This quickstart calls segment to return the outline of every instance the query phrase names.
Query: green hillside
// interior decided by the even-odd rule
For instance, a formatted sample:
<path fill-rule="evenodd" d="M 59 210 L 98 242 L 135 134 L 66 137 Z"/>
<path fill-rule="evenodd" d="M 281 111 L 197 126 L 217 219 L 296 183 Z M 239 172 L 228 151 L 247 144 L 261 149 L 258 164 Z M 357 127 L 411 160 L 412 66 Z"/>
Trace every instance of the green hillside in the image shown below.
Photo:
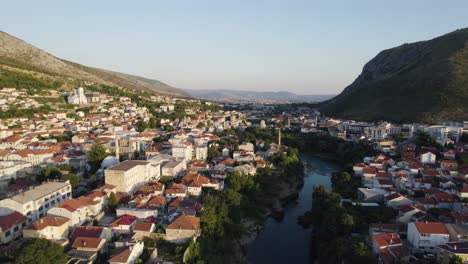
<path fill-rule="evenodd" d="M 35 88 L 46 88 L 62 86 L 69 88 L 80 84 L 86 82 L 117 87 L 123 87 L 130 90 L 141 91 L 164 95 L 190 97 L 187 93 L 180 89 L 175 88 L 159 81 L 131 75 L 81 65 L 77 63 L 64 60 L 56 57 L 19 39 L 4 32 L 0 31 L 0 87 Z"/>
<path fill-rule="evenodd" d="M 339 95 L 323 103 L 320 108 L 323 113 L 331 116 L 362 120 L 388 120 L 400 122 L 407 121 L 420 121 L 433 122 L 444 119 L 457 120 L 468 119 L 468 29 L 461 29 L 431 40 L 402 45 L 398 47 L 382 51 L 374 58 L 366 64 L 358 78 Z"/>

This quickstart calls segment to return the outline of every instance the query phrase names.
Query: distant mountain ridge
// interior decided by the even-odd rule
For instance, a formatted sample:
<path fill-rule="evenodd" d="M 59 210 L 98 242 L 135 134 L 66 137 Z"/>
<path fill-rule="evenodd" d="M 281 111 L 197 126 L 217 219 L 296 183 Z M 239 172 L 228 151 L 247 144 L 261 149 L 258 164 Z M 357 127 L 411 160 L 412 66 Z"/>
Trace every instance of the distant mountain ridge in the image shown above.
<path fill-rule="evenodd" d="M 251 91 L 225 90 L 205 90 L 185 89 L 185 91 L 195 97 L 218 100 L 225 100 L 248 101 L 273 101 L 278 102 L 283 101 L 306 102 L 318 102 L 326 100 L 334 96 L 332 95 L 299 95 L 291 92 L 283 91 L 274 92 L 270 91 L 261 92 Z"/>
<path fill-rule="evenodd" d="M 67 79 L 71 78 L 80 81 L 85 81 L 92 82 L 114 86 L 119 86 L 134 90 L 140 90 L 164 95 L 181 96 L 185 97 L 189 95 L 182 90 L 170 86 L 162 82 L 137 76 L 90 67 L 58 58 L 22 40 L 8 34 L 0 30 L 0 66 L 9 70 L 19 71 L 37 75 L 42 75 L 56 79 Z"/>
<path fill-rule="evenodd" d="M 468 119 L 468 28 L 464 28 L 430 40 L 407 44 L 382 51 L 365 65 L 362 72 L 354 82 L 343 90 L 339 95 L 321 104 L 319 110 L 328 115 L 338 117 L 362 120 L 426 121 L 433 122 L 444 120 L 459 120 Z"/>

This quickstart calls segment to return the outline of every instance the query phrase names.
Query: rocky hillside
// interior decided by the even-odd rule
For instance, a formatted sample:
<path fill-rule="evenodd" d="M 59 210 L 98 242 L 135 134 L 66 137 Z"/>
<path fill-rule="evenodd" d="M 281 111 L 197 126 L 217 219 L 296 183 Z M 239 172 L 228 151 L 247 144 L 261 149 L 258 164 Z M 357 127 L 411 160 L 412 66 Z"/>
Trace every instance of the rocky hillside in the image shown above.
<path fill-rule="evenodd" d="M 341 94 L 321 104 L 321 111 L 327 115 L 346 118 L 365 120 L 422 121 L 434 122 L 443 119 L 462 120 L 468 118 L 468 29 L 461 29 L 430 40 L 408 44 L 382 51 L 364 66 L 362 72 L 354 82 L 343 90 Z"/>
<path fill-rule="evenodd" d="M 182 90 L 174 88 L 162 82 L 141 77 L 101 69 L 84 66 L 77 63 L 67 61 L 56 57 L 19 39 L 4 32 L 0 32 L 0 69 L 9 73 L 15 72 L 19 74 L 20 78 L 26 74 L 42 80 L 51 80 L 71 85 L 86 81 L 114 86 L 119 86 L 134 90 L 142 90 L 159 94 L 178 96 L 190 96 Z"/>

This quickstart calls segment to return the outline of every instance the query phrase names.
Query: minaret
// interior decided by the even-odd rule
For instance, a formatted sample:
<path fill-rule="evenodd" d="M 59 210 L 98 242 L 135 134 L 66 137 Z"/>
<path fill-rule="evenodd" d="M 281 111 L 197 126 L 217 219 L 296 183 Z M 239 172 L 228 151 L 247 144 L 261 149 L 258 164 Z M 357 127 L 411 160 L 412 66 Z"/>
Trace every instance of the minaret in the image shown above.
<path fill-rule="evenodd" d="M 115 135 L 115 153 L 117 160 L 120 160 L 119 145 L 119 140 L 117 135 Z"/>
<path fill-rule="evenodd" d="M 278 145 L 281 146 L 281 128 L 279 129 L 278 140 Z"/>

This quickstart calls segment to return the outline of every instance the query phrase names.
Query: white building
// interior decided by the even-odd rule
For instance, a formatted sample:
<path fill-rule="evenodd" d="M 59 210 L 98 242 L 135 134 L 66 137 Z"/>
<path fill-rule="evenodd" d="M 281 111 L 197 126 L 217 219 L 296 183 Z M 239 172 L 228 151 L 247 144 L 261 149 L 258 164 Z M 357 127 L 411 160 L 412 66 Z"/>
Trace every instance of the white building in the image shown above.
<path fill-rule="evenodd" d="M 39 186 L 32 187 L 30 190 L 20 193 L 14 196 L 0 201 L 0 215 L 4 215 L 12 213 L 13 211 L 17 211 L 24 215 L 28 218 L 28 224 L 45 216 L 50 208 L 66 200 L 71 198 L 71 186 L 69 181 L 56 181 L 52 182 L 47 182 Z"/>
<path fill-rule="evenodd" d="M 426 153 L 421 154 L 420 161 L 422 163 L 428 163 L 432 164 L 436 163 L 436 155 L 434 153 L 430 152 L 426 152 Z"/>
<path fill-rule="evenodd" d="M 82 87 L 76 87 L 73 92 L 68 96 L 67 100 L 69 104 L 87 104 L 87 98 Z"/>
<path fill-rule="evenodd" d="M 60 217 L 45 217 L 34 222 L 29 226 L 23 229 L 23 238 L 43 238 L 51 240 L 56 240 L 63 239 L 68 237 L 69 225 L 70 220 L 66 218 Z"/>
<path fill-rule="evenodd" d="M 141 241 L 125 248 L 119 251 L 108 260 L 109 264 L 134 264 L 143 252 L 144 247 L 144 243 L 145 242 Z"/>
<path fill-rule="evenodd" d="M 27 168 L 32 166 L 33 165 L 29 162 L 13 161 L 0 161 L 0 181 L 12 179 L 13 178 L 14 180 L 17 176 L 17 172 L 22 169 Z"/>
<path fill-rule="evenodd" d="M 206 160 L 208 151 L 208 149 L 206 145 L 199 145 L 201 146 L 197 146 L 195 150 L 195 158 L 199 160 Z"/>
<path fill-rule="evenodd" d="M 423 251 L 433 251 L 436 245 L 440 245 L 449 242 L 449 233 L 444 224 L 439 222 L 411 222 L 408 224 L 407 235 L 407 240 L 412 246 L 418 250 Z"/>
<path fill-rule="evenodd" d="M 173 145 L 172 152 L 172 157 L 177 158 L 183 158 L 186 162 L 191 160 L 192 158 L 193 149 L 191 145 L 192 144 L 177 144 Z"/>
<path fill-rule="evenodd" d="M 184 171 L 187 167 L 186 163 L 183 161 L 170 161 L 166 163 L 161 167 L 161 175 L 164 176 L 176 177 L 180 175 L 180 173 Z"/>
<path fill-rule="evenodd" d="M 392 124 L 385 122 L 383 122 L 375 126 L 366 127 L 364 130 L 365 135 L 368 137 L 370 137 L 377 140 L 380 140 L 384 138 L 388 135 L 391 125 Z"/>
<path fill-rule="evenodd" d="M 153 166 L 150 162 L 134 160 L 128 160 L 123 162 L 109 168 L 105 170 L 105 183 L 110 184 L 116 186 L 116 190 L 119 192 L 129 192 L 133 193 L 137 189 L 139 185 L 152 180 L 159 180 L 158 166 Z"/>

